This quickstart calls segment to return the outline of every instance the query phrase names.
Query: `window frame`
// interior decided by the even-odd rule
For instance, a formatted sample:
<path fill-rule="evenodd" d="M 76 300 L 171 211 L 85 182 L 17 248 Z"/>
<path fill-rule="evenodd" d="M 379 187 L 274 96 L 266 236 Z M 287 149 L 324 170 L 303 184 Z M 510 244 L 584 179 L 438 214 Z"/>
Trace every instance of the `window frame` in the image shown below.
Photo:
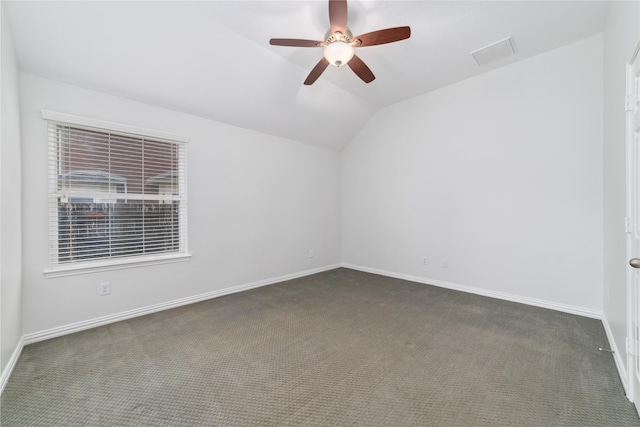
<path fill-rule="evenodd" d="M 147 254 L 77 262 L 57 263 L 58 249 L 58 236 L 57 221 L 48 220 L 47 229 L 48 248 L 48 268 L 43 271 L 45 277 L 49 278 L 129 268 L 188 261 L 191 257 L 188 251 L 187 196 L 187 154 L 186 145 L 189 141 L 188 137 L 171 133 L 78 116 L 46 110 L 40 110 L 48 130 L 50 121 L 64 125 L 91 128 L 101 131 L 119 133 L 151 139 L 165 140 L 170 143 L 182 144 L 183 156 L 180 177 L 185 192 L 180 200 L 179 229 L 179 251 L 168 253 Z M 47 205 L 48 217 L 52 214 L 51 210 L 55 204 L 55 217 L 57 218 L 58 191 L 57 186 L 57 170 L 54 175 L 50 168 L 47 173 L 48 187 L 48 198 Z M 49 136 L 46 142 L 49 148 Z M 51 153 L 46 157 L 50 159 Z"/>

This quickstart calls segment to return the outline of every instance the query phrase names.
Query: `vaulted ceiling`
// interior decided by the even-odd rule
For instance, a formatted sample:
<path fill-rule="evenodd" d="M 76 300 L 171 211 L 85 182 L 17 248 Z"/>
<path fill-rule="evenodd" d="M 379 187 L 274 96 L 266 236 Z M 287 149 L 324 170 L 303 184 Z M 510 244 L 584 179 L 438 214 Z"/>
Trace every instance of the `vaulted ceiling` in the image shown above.
<path fill-rule="evenodd" d="M 270 46 L 271 37 L 321 40 L 329 27 L 327 1 L 236 1 L 178 1 L 170 2 L 88 1 L 70 2 L 48 1 L 5 1 L 20 67 L 22 71 L 262 132 L 330 149 L 341 150 L 376 112 L 381 108 L 604 31 L 607 11 L 607 1 L 386 1 L 350 0 L 348 4 L 348 24 L 354 35 L 389 27 L 409 25 L 412 31 L 411 39 L 385 45 L 361 48 L 356 51 L 377 77 L 371 84 L 365 84 L 347 67 L 329 67 L 311 87 L 301 84 L 322 55 L 322 49 Z M 469 53 L 509 36 L 513 39 L 516 53 L 491 64 L 479 66 Z"/>

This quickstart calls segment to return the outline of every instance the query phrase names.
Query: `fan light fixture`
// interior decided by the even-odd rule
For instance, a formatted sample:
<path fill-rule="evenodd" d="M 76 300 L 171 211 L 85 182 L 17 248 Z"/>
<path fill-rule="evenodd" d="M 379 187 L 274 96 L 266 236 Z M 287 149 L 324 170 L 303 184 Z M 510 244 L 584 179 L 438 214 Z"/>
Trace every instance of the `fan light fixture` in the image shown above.
<path fill-rule="evenodd" d="M 366 83 L 370 83 L 376 78 L 367 65 L 354 52 L 355 48 L 385 44 L 395 42 L 409 38 L 412 33 L 409 26 L 388 28 L 359 35 L 355 39 L 347 26 L 348 11 L 347 0 L 328 0 L 330 29 L 326 33 L 323 41 L 285 38 L 270 38 L 270 44 L 280 46 L 324 48 L 323 56 L 311 71 L 304 82 L 305 85 L 311 85 L 317 80 L 330 64 L 337 67 L 348 65 L 359 78 Z"/>
<path fill-rule="evenodd" d="M 346 64 L 353 58 L 355 51 L 353 47 L 349 43 L 341 41 L 336 41 L 329 44 L 325 47 L 323 55 L 331 65 L 338 67 L 342 66 Z"/>

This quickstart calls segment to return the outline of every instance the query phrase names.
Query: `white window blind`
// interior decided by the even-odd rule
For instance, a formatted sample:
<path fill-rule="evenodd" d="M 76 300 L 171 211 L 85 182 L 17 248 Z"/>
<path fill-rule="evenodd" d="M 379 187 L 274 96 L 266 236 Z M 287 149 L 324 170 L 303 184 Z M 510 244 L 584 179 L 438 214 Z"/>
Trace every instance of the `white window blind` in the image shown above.
<path fill-rule="evenodd" d="M 186 147 L 185 143 L 55 121 L 48 121 L 49 171 L 49 200 L 50 268 L 88 263 L 115 264 L 123 260 L 153 258 L 174 254 L 183 255 L 187 253 Z"/>

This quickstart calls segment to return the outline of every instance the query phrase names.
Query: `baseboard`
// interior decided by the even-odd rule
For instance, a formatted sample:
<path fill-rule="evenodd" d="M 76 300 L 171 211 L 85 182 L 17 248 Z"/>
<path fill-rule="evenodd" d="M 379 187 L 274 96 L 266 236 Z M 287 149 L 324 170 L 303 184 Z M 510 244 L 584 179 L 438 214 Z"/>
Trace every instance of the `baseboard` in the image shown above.
<path fill-rule="evenodd" d="M 0 377 L 0 394 L 2 393 L 18 360 L 24 346 L 24 337 L 21 337 L 17 344 L 15 349 Z"/>
<path fill-rule="evenodd" d="M 621 354 L 626 354 L 620 352 L 620 348 L 617 344 L 608 322 L 605 315 L 603 316 L 602 321 L 605 331 L 607 337 L 609 342 L 610 348 L 613 352 L 614 361 L 619 374 L 620 379 L 624 388 L 625 394 L 630 401 L 633 401 L 633 397 L 630 393 L 627 370 L 626 369 L 621 358 Z M 626 342 L 625 344 L 625 351 L 626 349 Z"/>
<path fill-rule="evenodd" d="M 542 300 L 480 288 L 421 277 L 361 266 L 346 263 L 342 263 L 342 267 L 404 280 L 436 286 L 503 300 L 551 309 L 590 318 L 603 319 L 603 313 L 599 311 L 584 308 L 550 301 Z"/>
<path fill-rule="evenodd" d="M 629 400 L 633 402 L 633 397 L 629 392 L 629 388 L 627 371 L 621 357 L 620 348 L 615 341 L 614 337 L 607 320 L 602 312 L 569 305 L 515 295 L 462 285 L 398 273 L 366 267 L 346 263 L 342 263 L 342 267 L 400 279 L 437 286 L 504 300 L 546 308 L 568 313 L 601 320 L 604 326 L 605 332 L 612 350 L 615 364 L 626 395 Z"/>
<path fill-rule="evenodd" d="M 116 322 L 190 304 L 215 298 L 281 282 L 298 278 L 338 268 L 342 265 L 340 264 L 336 264 L 266 279 L 222 289 L 167 302 L 131 310 L 97 318 L 62 326 L 38 332 L 27 334 L 23 337 L 24 345 L 33 343 Z"/>
<path fill-rule="evenodd" d="M 400 279 L 442 287 L 499 299 L 541 307 L 597 319 L 603 319 L 602 313 L 594 310 L 525 297 L 452 283 L 361 266 L 345 263 L 341 263 L 249 283 L 226 288 L 193 296 L 101 317 L 24 335 L 5 370 L 2 374 L 0 386 L 3 389 L 20 354 L 24 345 L 29 344 L 136 317 L 215 298 L 310 275 L 342 267 Z M 617 356 L 616 363 L 626 390 L 626 377 L 624 368 Z M 603 322 L 608 336 L 612 340 L 610 331 L 607 324 Z M 620 354 L 616 351 L 616 355 Z"/>

